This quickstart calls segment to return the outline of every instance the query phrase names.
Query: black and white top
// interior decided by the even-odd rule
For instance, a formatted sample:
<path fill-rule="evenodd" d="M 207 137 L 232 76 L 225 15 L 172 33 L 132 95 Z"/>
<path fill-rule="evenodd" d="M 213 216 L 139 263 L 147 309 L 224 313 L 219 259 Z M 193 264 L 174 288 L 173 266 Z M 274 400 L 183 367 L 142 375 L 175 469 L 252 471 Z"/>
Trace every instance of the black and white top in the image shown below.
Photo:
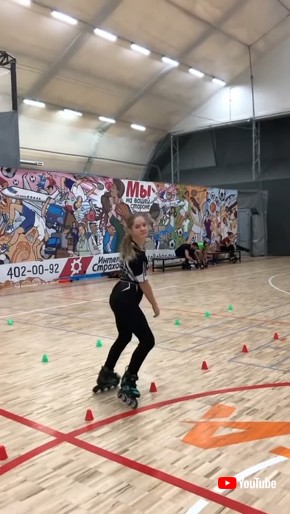
<path fill-rule="evenodd" d="M 148 260 L 145 251 L 140 249 L 138 246 L 133 243 L 132 244 L 136 254 L 136 257 L 132 260 L 128 261 L 121 258 L 120 261 L 121 280 L 129 282 L 135 284 L 146 281 L 147 279 L 148 264 Z"/>

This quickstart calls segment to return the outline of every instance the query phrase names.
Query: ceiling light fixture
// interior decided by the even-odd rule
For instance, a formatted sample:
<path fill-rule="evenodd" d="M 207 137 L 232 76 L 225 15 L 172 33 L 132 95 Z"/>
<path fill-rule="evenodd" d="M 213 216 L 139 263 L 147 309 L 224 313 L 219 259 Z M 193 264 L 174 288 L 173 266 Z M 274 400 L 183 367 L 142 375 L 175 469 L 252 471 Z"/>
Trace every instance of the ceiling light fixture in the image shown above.
<path fill-rule="evenodd" d="M 31 5 L 31 0 L 13 0 L 13 2 L 25 7 L 30 7 Z"/>
<path fill-rule="evenodd" d="M 116 42 L 117 38 L 117 36 L 106 31 L 98 28 L 95 28 L 94 31 L 95 35 L 96 35 L 102 38 L 112 42 Z"/>
<path fill-rule="evenodd" d="M 145 129 L 147 128 L 141 125 L 135 124 L 131 124 L 131 128 L 135 130 L 143 131 L 147 130 Z"/>
<path fill-rule="evenodd" d="M 165 56 L 163 56 L 162 59 L 163 62 L 170 65 L 175 67 L 179 66 L 179 62 L 175 60 Z"/>
<path fill-rule="evenodd" d="M 213 79 L 212 77 L 212 82 L 216 84 L 221 86 L 225 86 L 226 84 L 227 83 L 222 80 L 214 77 Z"/>
<path fill-rule="evenodd" d="M 37 161 L 27 160 L 21 159 L 20 162 L 21 164 L 33 166 L 44 166 L 44 162 L 42 161 Z"/>
<path fill-rule="evenodd" d="M 144 55 L 149 56 L 151 51 L 141 46 L 134 43 L 131 44 L 131 49 Z"/>
<path fill-rule="evenodd" d="M 75 116 L 82 117 L 82 113 L 74 110 L 68 109 L 63 109 L 63 113 L 69 116 Z"/>
<path fill-rule="evenodd" d="M 71 25 L 77 25 L 78 21 L 78 20 L 69 16 L 58 11 L 51 11 L 51 16 L 56 19 L 64 22 Z"/>
<path fill-rule="evenodd" d="M 189 73 L 199 78 L 203 78 L 204 77 L 204 73 L 201 72 L 193 68 L 191 68 L 187 71 L 189 71 Z"/>
<path fill-rule="evenodd" d="M 99 116 L 99 120 L 105 122 L 113 124 L 115 123 L 115 120 L 114 119 L 103 116 Z"/>
<path fill-rule="evenodd" d="M 42 103 L 44 102 L 29 99 L 25 99 L 24 98 L 23 103 L 27 105 L 36 107 L 43 108 L 45 107 L 45 103 Z"/>

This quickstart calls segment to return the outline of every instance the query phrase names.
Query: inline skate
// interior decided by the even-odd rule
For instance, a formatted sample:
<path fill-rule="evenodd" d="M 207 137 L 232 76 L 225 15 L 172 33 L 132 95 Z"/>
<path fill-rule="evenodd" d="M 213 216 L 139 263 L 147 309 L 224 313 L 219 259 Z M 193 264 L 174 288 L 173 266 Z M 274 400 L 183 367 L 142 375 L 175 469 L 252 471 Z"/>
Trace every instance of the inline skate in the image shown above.
<path fill-rule="evenodd" d="M 117 395 L 123 402 L 135 409 L 138 407 L 138 402 L 137 398 L 141 397 L 136 385 L 136 381 L 138 380 L 138 376 L 131 374 L 127 369 L 121 380 L 121 385 Z"/>
<path fill-rule="evenodd" d="M 96 381 L 97 385 L 93 387 L 93 393 L 105 392 L 106 391 L 114 389 L 117 387 L 120 381 L 120 376 L 112 370 L 108 369 L 107 367 L 103 366 L 100 371 Z"/>

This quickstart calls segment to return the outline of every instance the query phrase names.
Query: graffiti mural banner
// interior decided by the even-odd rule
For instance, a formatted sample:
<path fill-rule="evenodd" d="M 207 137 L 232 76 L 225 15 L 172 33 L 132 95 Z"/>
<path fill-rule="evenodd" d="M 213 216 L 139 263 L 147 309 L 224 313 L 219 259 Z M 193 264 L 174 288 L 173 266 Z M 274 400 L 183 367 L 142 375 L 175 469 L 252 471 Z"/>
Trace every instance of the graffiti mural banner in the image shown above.
<path fill-rule="evenodd" d="M 57 259 L 42 261 L 31 261 L 0 266 L 0 287 L 29 286 L 43 285 L 67 279 L 73 279 L 89 278 L 97 275 L 102 276 L 120 269 L 119 262 L 119 253 L 114 254 L 101 254 L 93 256 L 81 257 L 72 257 L 65 259 Z M 174 250 L 160 250 L 155 251 L 149 250 L 147 254 L 149 262 L 154 256 L 175 257 Z"/>
<path fill-rule="evenodd" d="M 156 253 L 168 251 L 170 255 L 181 243 L 194 241 L 200 243 L 205 240 L 210 244 L 220 244 L 229 232 L 234 241 L 237 231 L 237 191 L 207 188 L 198 186 L 180 185 L 119 179 L 95 176 L 82 177 L 77 175 L 47 171 L 25 170 L 0 167 L 0 284 L 9 279 L 13 282 L 20 283 L 13 270 L 16 263 L 28 268 L 28 263 L 38 266 L 42 265 L 45 273 L 36 275 L 41 279 L 45 276 L 54 280 L 59 270 L 53 267 L 52 263 L 62 262 L 67 263 L 69 259 L 81 259 L 85 257 L 100 258 L 118 255 L 121 242 L 125 234 L 128 218 L 132 212 L 141 212 L 149 216 L 150 226 L 147 249 Z"/>

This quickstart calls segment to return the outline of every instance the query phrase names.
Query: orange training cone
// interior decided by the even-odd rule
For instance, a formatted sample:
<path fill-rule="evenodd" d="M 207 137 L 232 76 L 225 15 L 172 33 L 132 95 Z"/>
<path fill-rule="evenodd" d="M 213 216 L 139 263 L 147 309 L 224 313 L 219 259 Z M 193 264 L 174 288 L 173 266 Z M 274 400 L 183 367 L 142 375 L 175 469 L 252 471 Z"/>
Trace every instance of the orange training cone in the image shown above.
<path fill-rule="evenodd" d="M 208 366 L 205 360 L 204 362 L 203 360 L 201 369 L 204 370 L 208 370 Z"/>
<path fill-rule="evenodd" d="M 246 345 L 243 345 L 242 352 L 244 353 L 248 353 L 248 349 Z"/>
<path fill-rule="evenodd" d="M 8 459 L 7 451 L 6 450 L 5 446 L 1 446 L 0 444 L 0 461 L 4 461 L 4 460 Z"/>
<path fill-rule="evenodd" d="M 88 409 L 86 413 L 85 420 L 86 421 L 93 421 L 94 419 L 94 417 L 91 409 Z"/>
<path fill-rule="evenodd" d="M 158 392 L 157 391 L 157 387 L 155 383 L 153 381 L 150 386 L 149 392 L 152 393 Z"/>

